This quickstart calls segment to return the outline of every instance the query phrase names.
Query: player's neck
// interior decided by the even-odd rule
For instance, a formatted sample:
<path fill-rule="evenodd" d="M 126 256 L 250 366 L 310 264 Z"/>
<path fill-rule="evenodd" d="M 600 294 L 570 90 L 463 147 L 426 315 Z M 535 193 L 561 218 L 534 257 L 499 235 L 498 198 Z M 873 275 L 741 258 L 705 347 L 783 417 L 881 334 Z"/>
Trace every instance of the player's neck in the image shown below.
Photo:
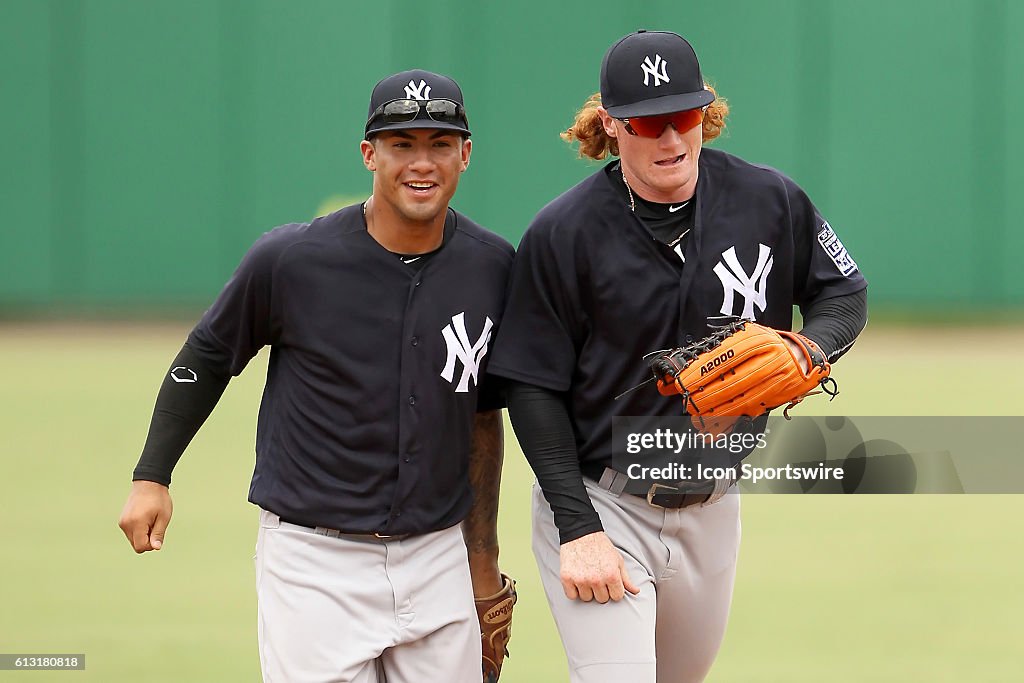
<path fill-rule="evenodd" d="M 445 219 L 447 214 L 447 208 L 428 221 L 411 221 L 395 212 L 384 202 L 375 203 L 372 197 L 363 205 L 367 229 L 372 238 L 387 250 L 396 253 L 411 255 L 429 253 L 439 248 L 443 240 Z"/>
<path fill-rule="evenodd" d="M 620 162 L 620 170 L 622 174 L 622 178 L 629 192 L 649 202 L 657 204 L 675 204 L 691 200 L 695 196 L 697 180 L 697 173 L 687 182 L 683 185 L 668 189 L 653 187 L 631 173 Z"/>

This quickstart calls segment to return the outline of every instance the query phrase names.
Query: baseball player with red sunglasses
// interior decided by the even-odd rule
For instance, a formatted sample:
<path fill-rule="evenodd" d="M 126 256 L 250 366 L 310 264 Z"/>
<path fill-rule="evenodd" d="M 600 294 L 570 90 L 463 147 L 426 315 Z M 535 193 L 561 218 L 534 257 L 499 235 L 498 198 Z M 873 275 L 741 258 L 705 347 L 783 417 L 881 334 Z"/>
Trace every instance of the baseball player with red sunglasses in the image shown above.
<path fill-rule="evenodd" d="M 507 379 L 508 408 L 518 439 L 534 471 L 533 549 L 574 683 L 695 683 L 706 678 L 723 638 L 731 601 L 740 537 L 739 497 L 731 480 L 709 481 L 699 489 L 661 481 L 642 491 L 629 490 L 627 475 L 613 461 L 613 418 L 665 419 L 684 414 L 678 396 L 664 397 L 650 385 L 614 398 L 651 378 L 646 353 L 688 345 L 709 336 L 723 317 L 743 318 L 777 330 L 791 330 L 795 304 L 804 316 L 803 336 L 817 345 L 831 364 L 850 347 L 866 323 L 866 282 L 836 234 L 801 188 L 782 173 L 703 146 L 724 128 L 728 107 L 704 81 L 693 47 L 676 33 L 640 31 L 623 37 L 607 51 L 601 68 L 600 93 L 590 98 L 562 138 L 578 143 L 581 157 L 618 157 L 555 199 L 536 216 L 519 245 L 503 320 L 488 370 Z"/>

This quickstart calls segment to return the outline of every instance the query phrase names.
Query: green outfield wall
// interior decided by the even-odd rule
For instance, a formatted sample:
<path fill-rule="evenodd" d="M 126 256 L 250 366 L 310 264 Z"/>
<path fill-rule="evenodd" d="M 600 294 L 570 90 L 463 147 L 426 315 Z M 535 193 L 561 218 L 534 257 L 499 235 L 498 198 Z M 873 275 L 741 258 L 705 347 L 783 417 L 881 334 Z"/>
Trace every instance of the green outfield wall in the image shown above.
<path fill-rule="evenodd" d="M 1024 3 L 1001 0 L 776 0 L 703 3 L 654 1 L 572 2 L 435 0 L 431 3 L 251 0 L 150 2 L 134 0 L 0 0 L 0 129 L 3 142 L 0 184 L 0 311 L 205 305 L 255 238 L 277 224 L 304 220 L 368 194 L 370 179 L 357 156 L 369 91 L 376 80 L 398 69 L 420 67 L 452 74 L 464 85 L 475 153 L 453 204 L 516 243 L 535 211 L 595 168 L 579 160 L 557 136 L 597 84 L 601 56 L 611 41 L 636 28 L 666 28 L 685 34 L 696 47 L 706 74 L 733 107 L 727 134 L 713 145 L 785 171 L 805 187 L 867 273 L 874 303 L 941 310 L 1024 307 L 1024 278 L 1018 265 L 1024 241 L 1016 216 L 1024 215 L 1024 146 L 1019 122 L 1024 116 Z"/>

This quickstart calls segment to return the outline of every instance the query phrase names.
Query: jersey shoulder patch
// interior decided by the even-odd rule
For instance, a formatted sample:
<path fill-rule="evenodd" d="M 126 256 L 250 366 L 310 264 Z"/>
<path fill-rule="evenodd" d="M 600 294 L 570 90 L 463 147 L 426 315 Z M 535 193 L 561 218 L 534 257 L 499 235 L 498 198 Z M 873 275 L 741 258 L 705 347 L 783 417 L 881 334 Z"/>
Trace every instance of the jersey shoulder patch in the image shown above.
<path fill-rule="evenodd" d="M 827 221 L 823 221 L 817 234 L 817 242 L 844 276 L 848 277 L 858 270 L 857 265 L 833 229 Z"/>

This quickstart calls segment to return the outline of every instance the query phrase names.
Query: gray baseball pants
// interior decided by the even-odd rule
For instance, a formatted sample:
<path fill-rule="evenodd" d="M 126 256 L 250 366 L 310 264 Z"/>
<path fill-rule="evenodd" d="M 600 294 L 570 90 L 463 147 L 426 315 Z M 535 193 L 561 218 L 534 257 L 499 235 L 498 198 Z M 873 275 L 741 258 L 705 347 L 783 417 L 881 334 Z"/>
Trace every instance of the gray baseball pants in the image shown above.
<path fill-rule="evenodd" d="M 265 683 L 377 683 L 386 674 L 387 683 L 423 683 L 427 681 L 478 683 L 481 679 L 481 642 L 468 565 L 467 552 L 459 526 L 401 540 L 345 535 L 329 529 L 311 529 L 282 522 L 277 515 L 261 509 L 256 555 L 259 649 Z"/>
<path fill-rule="evenodd" d="M 640 589 L 640 594 L 604 604 L 567 599 L 560 581 L 559 538 L 548 503 L 536 484 L 533 493 L 533 549 L 548 600 L 567 655 L 571 683 L 698 683 L 706 677 L 723 639 L 732 595 L 741 532 L 739 495 L 735 486 L 716 502 L 676 510 L 654 507 L 641 498 L 627 494 L 614 495 L 585 478 L 589 494 L 612 542 L 623 555 L 629 576 Z"/>

